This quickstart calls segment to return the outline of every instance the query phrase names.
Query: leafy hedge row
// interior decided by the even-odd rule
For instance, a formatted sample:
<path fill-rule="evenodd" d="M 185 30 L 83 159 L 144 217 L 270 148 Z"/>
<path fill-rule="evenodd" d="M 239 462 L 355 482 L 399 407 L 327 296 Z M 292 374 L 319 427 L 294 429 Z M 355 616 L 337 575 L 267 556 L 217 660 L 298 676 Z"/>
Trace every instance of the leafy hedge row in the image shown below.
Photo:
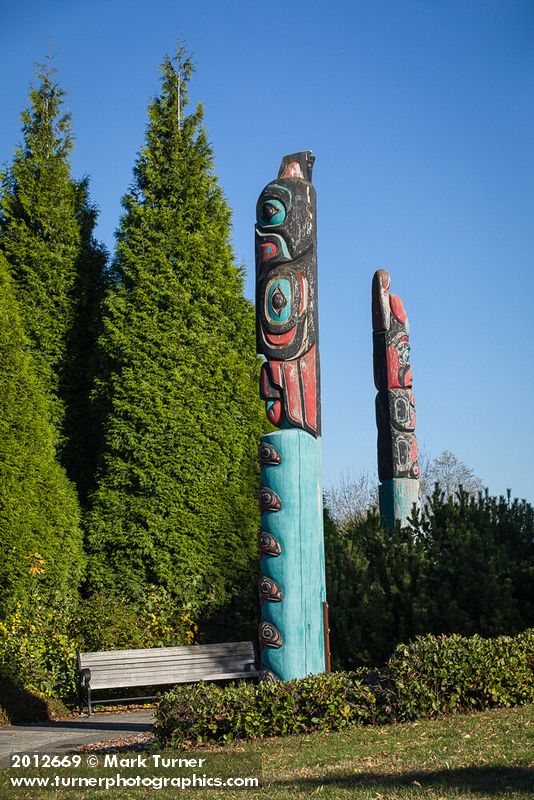
<path fill-rule="evenodd" d="M 394 703 L 395 719 L 407 720 L 441 714 L 483 709 L 495 706 L 509 707 L 534 701 L 534 628 L 514 637 L 503 636 L 492 639 L 485 639 L 477 635 L 468 638 L 459 635 L 418 637 L 411 645 L 399 645 L 388 662 L 388 669 L 395 686 Z"/>
<path fill-rule="evenodd" d="M 315 731 L 338 730 L 350 725 L 413 719 L 466 710 L 520 704 L 534 701 L 534 628 L 516 636 L 487 639 L 477 636 L 468 638 L 457 635 L 419 637 L 410 645 L 399 645 L 381 675 L 365 670 L 324 674 L 286 682 L 240 683 L 221 685 L 200 683 L 176 687 L 162 697 L 156 715 L 156 733 L 164 746 L 181 746 L 187 743 L 257 738 Z"/>
<path fill-rule="evenodd" d="M 163 696 L 156 714 L 156 727 L 158 738 L 167 745 L 173 746 L 192 741 L 201 742 L 211 740 L 227 742 L 232 740 L 302 733 L 314 730 L 331 730 L 341 728 L 349 724 L 369 722 L 373 719 L 374 697 L 372 690 L 356 679 L 354 674 L 341 672 L 314 676 L 287 682 L 264 682 L 257 684 L 239 682 L 223 686 L 203 683 L 180 686 Z"/>

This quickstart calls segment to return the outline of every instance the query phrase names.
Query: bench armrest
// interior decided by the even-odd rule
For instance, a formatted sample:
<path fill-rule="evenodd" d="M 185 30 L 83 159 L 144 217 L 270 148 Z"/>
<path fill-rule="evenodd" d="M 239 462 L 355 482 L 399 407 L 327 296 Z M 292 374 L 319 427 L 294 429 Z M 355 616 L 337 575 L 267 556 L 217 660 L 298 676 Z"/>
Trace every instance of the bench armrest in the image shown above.
<path fill-rule="evenodd" d="M 85 668 L 80 671 L 80 678 L 81 686 L 85 688 L 85 687 L 89 687 L 91 678 L 91 671 L 89 668 Z"/>

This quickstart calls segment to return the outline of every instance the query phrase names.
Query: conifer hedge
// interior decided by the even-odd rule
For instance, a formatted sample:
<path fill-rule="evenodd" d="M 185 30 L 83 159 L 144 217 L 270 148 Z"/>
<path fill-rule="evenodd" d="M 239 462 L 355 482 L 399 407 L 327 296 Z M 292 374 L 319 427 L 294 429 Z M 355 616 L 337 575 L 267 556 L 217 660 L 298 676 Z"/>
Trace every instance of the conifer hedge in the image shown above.
<path fill-rule="evenodd" d="M 60 596 L 63 605 L 66 598 L 74 599 L 81 578 L 84 561 L 79 523 L 80 514 L 75 490 L 55 456 L 56 434 L 50 420 L 50 403 L 36 370 L 22 323 L 6 261 L 0 252 L 0 560 L 0 618 L 20 600 L 26 603 L 37 582 L 42 596 L 50 599 Z"/>
<path fill-rule="evenodd" d="M 57 430 L 56 445 L 60 459 L 84 497 L 90 482 L 95 457 L 94 450 L 95 433 L 89 410 L 89 396 L 94 368 L 94 346 L 99 327 L 100 306 L 106 281 L 106 251 L 93 236 L 97 213 L 89 197 L 88 179 L 76 180 L 71 177 L 70 161 L 73 139 L 70 115 L 63 110 L 65 92 L 57 82 L 54 68 L 49 64 L 36 68 L 37 85 L 30 88 L 30 106 L 22 112 L 22 142 L 16 149 L 12 162 L 2 175 L 2 192 L 0 200 L 0 250 L 4 253 L 12 275 L 24 330 L 28 338 L 37 372 L 49 400 L 53 423 Z"/>
<path fill-rule="evenodd" d="M 150 106 L 146 142 L 137 159 L 132 186 L 123 199 L 124 215 L 119 229 L 113 271 L 116 280 L 106 299 L 100 350 L 100 371 L 94 396 L 94 411 L 103 421 L 104 443 L 89 515 L 90 589 L 114 593 L 119 588 L 135 601 L 141 601 L 149 586 L 165 586 L 179 606 L 198 618 L 201 612 L 220 607 L 247 581 L 256 563 L 257 505 L 255 493 L 257 444 L 265 423 L 258 395 L 258 362 L 255 351 L 253 308 L 243 297 L 243 272 L 236 266 L 229 241 L 231 213 L 213 174 L 213 157 L 202 123 L 202 107 L 186 113 L 192 64 L 182 47 L 175 57 L 163 61 L 161 90 Z"/>

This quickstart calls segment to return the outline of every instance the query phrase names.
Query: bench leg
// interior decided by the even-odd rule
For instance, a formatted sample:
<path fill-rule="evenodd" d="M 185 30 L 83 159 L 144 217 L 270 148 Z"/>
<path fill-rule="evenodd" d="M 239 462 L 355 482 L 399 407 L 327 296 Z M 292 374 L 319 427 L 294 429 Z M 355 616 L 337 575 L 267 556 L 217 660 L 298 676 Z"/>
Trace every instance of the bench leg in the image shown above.
<path fill-rule="evenodd" d="M 91 699 L 91 688 L 87 686 L 87 700 L 89 716 L 93 714 L 92 710 Z"/>

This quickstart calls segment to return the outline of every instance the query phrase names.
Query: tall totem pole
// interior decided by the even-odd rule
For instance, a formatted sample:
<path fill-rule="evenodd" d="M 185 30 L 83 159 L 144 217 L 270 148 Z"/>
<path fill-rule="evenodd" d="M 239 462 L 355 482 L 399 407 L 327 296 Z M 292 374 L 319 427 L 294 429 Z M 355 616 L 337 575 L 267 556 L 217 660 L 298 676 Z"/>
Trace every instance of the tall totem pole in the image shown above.
<path fill-rule="evenodd" d="M 317 285 L 316 220 L 315 190 L 311 183 L 314 157 L 309 151 L 284 156 L 277 178 L 265 187 L 257 202 L 256 251 L 256 282 L 257 350 L 267 358 L 261 369 L 261 396 L 266 402 L 266 417 L 280 429 L 262 437 L 259 452 L 261 471 L 261 531 L 260 535 L 261 573 L 259 589 L 262 610 L 259 634 L 263 678 L 287 680 L 325 671 L 325 646 L 323 607 L 326 599 L 322 507 Z"/>
<path fill-rule="evenodd" d="M 380 512 L 388 527 L 393 528 L 397 519 L 403 527 L 412 513 L 413 505 L 419 503 L 419 472 L 417 442 L 415 434 L 416 415 L 414 395 L 412 391 L 412 374 L 410 361 L 409 324 L 402 300 L 389 292 L 390 276 L 386 270 L 380 269 L 374 274 L 372 286 L 372 312 L 374 379 L 378 393 L 376 399 L 376 417 L 378 432 L 378 463 Z"/>

